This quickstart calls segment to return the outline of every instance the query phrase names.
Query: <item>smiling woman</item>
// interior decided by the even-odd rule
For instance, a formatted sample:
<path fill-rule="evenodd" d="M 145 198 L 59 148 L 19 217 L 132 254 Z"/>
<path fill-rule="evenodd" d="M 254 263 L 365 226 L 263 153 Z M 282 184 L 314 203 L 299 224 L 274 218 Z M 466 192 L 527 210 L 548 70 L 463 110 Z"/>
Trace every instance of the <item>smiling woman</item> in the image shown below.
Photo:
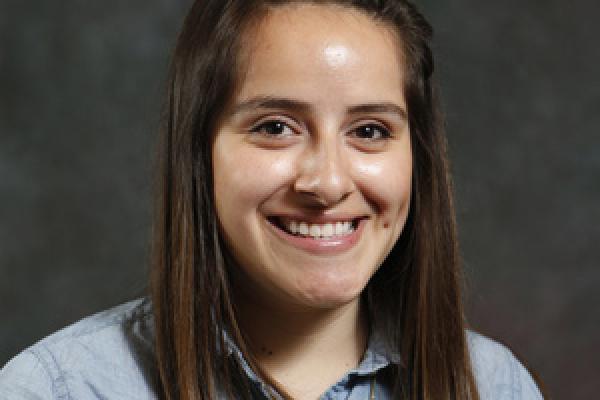
<path fill-rule="evenodd" d="M 0 393 L 11 398 L 317 399 L 529 399 L 542 397 L 530 376 L 506 348 L 465 329 L 460 291 L 460 273 L 443 133 L 432 82 L 433 60 L 429 45 L 431 28 L 413 6 L 407 1 L 214 1 L 195 2 L 185 23 L 174 56 L 163 145 L 162 188 L 156 223 L 155 257 L 151 297 L 90 317 L 40 342 L 12 360 L 0 374 Z"/>
<path fill-rule="evenodd" d="M 412 169 L 411 143 L 405 109 L 402 58 L 388 28 L 372 24 L 370 17 L 351 9 L 305 5 L 273 9 L 262 21 L 248 45 L 244 77 L 231 100 L 231 111 L 226 109 L 215 135 L 212 151 L 216 211 L 225 241 L 241 273 L 235 275 L 239 293 L 250 293 L 260 310 L 272 303 L 283 307 L 321 309 L 353 304 L 347 311 L 357 313 L 361 293 L 400 235 L 407 216 L 410 200 Z"/>

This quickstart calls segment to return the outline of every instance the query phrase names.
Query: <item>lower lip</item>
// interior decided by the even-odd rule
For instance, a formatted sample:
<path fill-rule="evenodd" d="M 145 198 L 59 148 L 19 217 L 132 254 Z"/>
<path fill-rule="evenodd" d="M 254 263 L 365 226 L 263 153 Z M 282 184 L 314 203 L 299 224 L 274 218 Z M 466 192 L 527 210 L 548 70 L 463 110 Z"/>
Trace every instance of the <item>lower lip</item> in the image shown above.
<path fill-rule="evenodd" d="M 278 236 L 295 247 L 314 254 L 330 254 L 341 253 L 354 247 L 359 240 L 363 230 L 366 219 L 360 219 L 356 228 L 352 233 L 342 236 L 336 236 L 329 239 L 315 239 L 311 237 L 299 236 L 293 235 L 283 230 L 269 221 L 267 221 L 268 225 L 273 229 L 277 236 Z"/>

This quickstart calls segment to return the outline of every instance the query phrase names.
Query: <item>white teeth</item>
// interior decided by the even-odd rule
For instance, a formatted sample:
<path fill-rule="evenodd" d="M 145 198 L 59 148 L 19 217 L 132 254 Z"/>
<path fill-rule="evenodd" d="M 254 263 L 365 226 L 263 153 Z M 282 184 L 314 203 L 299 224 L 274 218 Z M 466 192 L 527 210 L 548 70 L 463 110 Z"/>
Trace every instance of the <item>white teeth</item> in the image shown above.
<path fill-rule="evenodd" d="M 345 233 L 350 231 L 352 227 L 350 222 L 346 221 L 347 222 L 336 222 L 335 229 L 335 234 L 338 235 L 342 235 Z"/>
<path fill-rule="evenodd" d="M 321 230 L 322 235 L 325 237 L 329 237 L 333 236 L 334 232 L 334 228 L 332 224 L 330 223 L 326 224 L 325 224 L 323 228 Z"/>
<path fill-rule="evenodd" d="M 333 223 L 327 223 L 322 225 L 318 224 L 309 224 L 305 222 L 292 221 L 288 221 L 283 224 L 289 232 L 295 235 L 308 236 L 315 238 L 330 238 L 334 236 L 343 236 L 352 233 L 354 229 L 351 221 L 340 221 Z"/>
<path fill-rule="evenodd" d="M 319 225 L 313 224 L 312 226 L 311 224 L 309 231 L 309 235 L 316 238 L 317 237 L 321 236 L 321 228 Z"/>
<path fill-rule="evenodd" d="M 295 221 L 291 221 L 288 227 L 291 233 L 296 234 L 298 233 L 298 223 Z"/>
<path fill-rule="evenodd" d="M 300 235 L 307 236 L 309 233 L 309 229 L 308 225 L 304 222 L 301 222 L 298 227 L 298 232 Z"/>

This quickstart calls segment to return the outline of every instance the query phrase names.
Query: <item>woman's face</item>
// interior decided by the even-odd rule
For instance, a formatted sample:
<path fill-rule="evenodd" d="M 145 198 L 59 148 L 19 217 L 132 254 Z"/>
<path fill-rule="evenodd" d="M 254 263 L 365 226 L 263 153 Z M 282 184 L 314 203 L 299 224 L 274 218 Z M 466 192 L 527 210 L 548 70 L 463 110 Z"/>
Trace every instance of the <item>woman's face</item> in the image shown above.
<path fill-rule="evenodd" d="M 398 39 L 388 27 L 355 10 L 325 5 L 289 5 L 276 8 L 262 20 L 244 52 L 245 67 L 240 84 L 217 129 L 212 151 L 217 215 L 226 244 L 239 267 L 234 279 L 243 292 L 273 305 L 316 308 L 338 307 L 356 301 L 370 278 L 384 260 L 401 233 L 408 213 L 411 188 L 412 160 L 409 129 L 403 92 L 404 70 Z"/>

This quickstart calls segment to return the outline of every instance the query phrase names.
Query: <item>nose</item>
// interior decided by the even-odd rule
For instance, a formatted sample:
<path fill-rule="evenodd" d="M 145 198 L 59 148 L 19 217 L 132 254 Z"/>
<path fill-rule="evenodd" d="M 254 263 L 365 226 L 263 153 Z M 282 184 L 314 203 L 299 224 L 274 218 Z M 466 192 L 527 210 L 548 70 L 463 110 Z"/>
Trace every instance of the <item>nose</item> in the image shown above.
<path fill-rule="evenodd" d="M 300 162 L 298 174 L 294 182 L 294 191 L 298 193 L 321 206 L 326 207 L 334 205 L 344 200 L 356 189 L 350 173 L 350 166 L 345 157 L 343 151 L 334 143 L 320 143 L 305 151 Z"/>

